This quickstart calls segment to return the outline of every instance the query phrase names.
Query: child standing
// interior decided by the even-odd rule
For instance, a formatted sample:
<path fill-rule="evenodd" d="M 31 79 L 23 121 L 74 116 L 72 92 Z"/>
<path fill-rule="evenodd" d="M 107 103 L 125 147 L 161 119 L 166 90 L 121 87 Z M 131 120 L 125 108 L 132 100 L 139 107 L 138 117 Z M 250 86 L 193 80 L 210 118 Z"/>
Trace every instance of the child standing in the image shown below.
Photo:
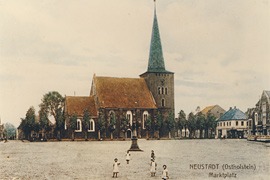
<path fill-rule="evenodd" d="M 128 149 L 126 156 L 127 165 L 128 164 L 129 164 L 131 154 L 130 153 Z"/>
<path fill-rule="evenodd" d="M 157 165 L 154 159 L 151 159 L 150 168 L 151 177 L 155 176 L 156 171 L 156 167 Z"/>
<path fill-rule="evenodd" d="M 169 179 L 167 167 L 166 165 L 163 165 L 162 178 L 164 180 L 165 180 Z"/>
<path fill-rule="evenodd" d="M 152 150 L 151 153 L 151 159 L 154 159 L 155 161 L 155 157 L 154 150 Z"/>
<path fill-rule="evenodd" d="M 115 158 L 114 161 L 115 161 L 113 165 L 113 178 L 116 177 L 117 179 L 117 175 L 119 172 L 119 167 L 120 163 L 119 163 L 117 158 Z"/>

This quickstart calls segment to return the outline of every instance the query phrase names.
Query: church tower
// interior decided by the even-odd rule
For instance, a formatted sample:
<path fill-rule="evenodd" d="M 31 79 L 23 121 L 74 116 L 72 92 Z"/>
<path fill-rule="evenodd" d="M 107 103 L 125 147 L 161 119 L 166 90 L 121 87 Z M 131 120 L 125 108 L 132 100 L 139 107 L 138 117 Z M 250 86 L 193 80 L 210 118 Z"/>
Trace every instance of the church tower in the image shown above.
<path fill-rule="evenodd" d="M 148 68 L 146 72 L 140 75 L 140 77 L 144 78 L 156 102 L 156 106 L 157 106 L 159 111 L 162 112 L 163 116 L 168 116 L 169 112 L 174 112 L 174 73 L 166 70 L 165 67 L 161 42 L 159 31 L 158 22 L 156 12 L 156 5 L 154 5 L 154 17 L 152 30 L 152 34 L 150 46 L 150 50 L 148 64 Z"/>

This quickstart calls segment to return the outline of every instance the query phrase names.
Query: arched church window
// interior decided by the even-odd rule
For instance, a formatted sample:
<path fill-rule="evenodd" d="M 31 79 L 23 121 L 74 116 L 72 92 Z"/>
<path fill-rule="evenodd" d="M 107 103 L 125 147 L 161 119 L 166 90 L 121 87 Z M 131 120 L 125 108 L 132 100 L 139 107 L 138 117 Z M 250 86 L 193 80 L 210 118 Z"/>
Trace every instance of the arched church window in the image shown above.
<path fill-rule="evenodd" d="M 146 127 L 146 124 L 145 123 L 148 117 L 148 111 L 144 111 L 143 113 L 143 117 L 142 120 L 143 118 L 142 125 L 143 129 L 147 128 Z"/>
<path fill-rule="evenodd" d="M 89 127 L 88 131 L 90 132 L 94 132 L 95 130 L 95 122 L 92 118 L 89 123 Z"/>
<path fill-rule="evenodd" d="M 77 119 L 76 128 L 75 132 L 76 131 L 77 132 L 81 132 L 82 130 L 82 123 L 80 119 Z"/>
<path fill-rule="evenodd" d="M 165 99 L 162 99 L 161 104 L 162 107 L 165 107 Z"/>
<path fill-rule="evenodd" d="M 164 94 L 164 87 L 162 87 L 162 91 L 161 94 Z"/>
<path fill-rule="evenodd" d="M 132 124 L 132 112 L 131 111 L 127 111 L 126 116 L 126 117 L 128 120 L 131 126 Z"/>
<path fill-rule="evenodd" d="M 158 94 L 161 94 L 161 87 L 158 87 Z"/>

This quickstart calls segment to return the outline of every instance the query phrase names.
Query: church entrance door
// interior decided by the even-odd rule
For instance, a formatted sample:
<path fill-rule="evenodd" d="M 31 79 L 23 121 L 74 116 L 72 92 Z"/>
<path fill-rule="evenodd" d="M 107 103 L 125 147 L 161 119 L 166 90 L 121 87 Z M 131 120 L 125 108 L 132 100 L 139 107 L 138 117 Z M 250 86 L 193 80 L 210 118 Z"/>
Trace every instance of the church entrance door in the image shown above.
<path fill-rule="evenodd" d="M 127 138 L 131 138 L 131 130 L 129 128 L 127 131 Z"/>

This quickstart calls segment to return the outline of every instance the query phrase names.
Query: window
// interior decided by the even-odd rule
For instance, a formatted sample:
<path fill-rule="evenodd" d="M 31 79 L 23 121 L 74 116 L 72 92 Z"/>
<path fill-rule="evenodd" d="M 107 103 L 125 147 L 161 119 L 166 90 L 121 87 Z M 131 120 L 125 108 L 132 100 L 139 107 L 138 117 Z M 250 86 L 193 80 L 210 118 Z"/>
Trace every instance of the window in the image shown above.
<path fill-rule="evenodd" d="M 168 93 L 167 87 L 165 87 L 165 95 L 169 94 Z"/>
<path fill-rule="evenodd" d="M 255 113 L 255 125 L 259 124 L 258 123 L 258 115 L 259 114 Z"/>
<path fill-rule="evenodd" d="M 241 121 L 241 126 L 244 126 L 244 121 Z"/>
<path fill-rule="evenodd" d="M 227 127 L 229 123 L 227 121 Z"/>
<path fill-rule="evenodd" d="M 143 113 L 143 117 L 142 126 L 144 130 L 146 128 L 145 123 L 148 117 L 148 113 L 149 112 L 145 111 Z"/>
<path fill-rule="evenodd" d="M 231 122 L 229 122 L 229 126 L 231 126 Z"/>
<path fill-rule="evenodd" d="M 132 112 L 131 111 L 127 111 L 126 116 L 126 117 L 129 121 L 130 125 L 132 125 Z"/>
<path fill-rule="evenodd" d="M 225 122 L 224 121 L 223 126 L 225 126 Z"/>
<path fill-rule="evenodd" d="M 160 93 L 164 94 L 164 87 L 162 87 L 162 92 Z"/>
<path fill-rule="evenodd" d="M 90 119 L 89 125 L 88 132 L 94 132 L 95 130 L 95 121 L 92 119 Z"/>
<path fill-rule="evenodd" d="M 161 94 L 161 87 L 158 87 L 158 94 Z"/>
<path fill-rule="evenodd" d="M 162 99 L 161 106 L 164 107 L 165 107 L 165 99 Z"/>
<path fill-rule="evenodd" d="M 236 126 L 238 126 L 238 121 L 236 121 Z"/>
<path fill-rule="evenodd" d="M 80 119 L 77 119 L 76 128 L 75 132 L 81 132 L 82 130 L 82 123 Z"/>

